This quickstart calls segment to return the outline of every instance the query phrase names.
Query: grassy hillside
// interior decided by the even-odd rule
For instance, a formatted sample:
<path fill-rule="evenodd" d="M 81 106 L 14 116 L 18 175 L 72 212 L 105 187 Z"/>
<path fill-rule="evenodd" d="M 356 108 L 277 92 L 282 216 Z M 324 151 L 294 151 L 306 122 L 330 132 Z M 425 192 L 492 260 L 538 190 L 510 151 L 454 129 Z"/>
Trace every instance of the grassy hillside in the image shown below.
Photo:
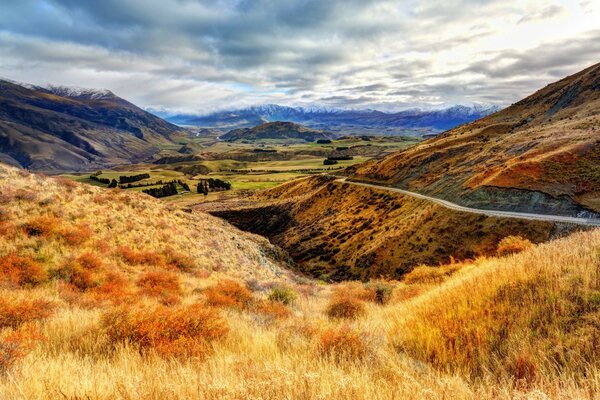
<path fill-rule="evenodd" d="M 356 179 L 381 181 L 455 200 L 460 199 L 462 203 L 506 209 L 517 209 L 573 215 L 585 210 L 600 212 L 600 82 L 600 63 L 548 86 L 508 108 L 474 122 L 459 127 L 409 149 L 395 153 L 381 160 L 374 160 L 349 170 Z"/>
<path fill-rule="evenodd" d="M 289 252 L 296 262 L 299 270 L 312 276 L 328 280 L 363 279 L 382 277 L 398 278 L 417 265 L 446 263 L 452 258 L 465 260 L 495 253 L 498 242 L 505 236 L 520 235 L 534 242 L 547 241 L 556 230 L 552 223 L 493 217 L 453 211 L 429 202 L 382 190 L 352 186 L 324 176 L 315 176 L 305 179 L 299 179 L 266 191 L 259 192 L 252 197 L 241 202 L 208 203 L 199 207 L 228 220 L 240 228 L 266 236 Z"/>
<path fill-rule="evenodd" d="M 383 398 L 508 399 L 521 398 L 594 399 L 600 388 L 600 367 L 597 353 L 600 342 L 600 231 L 579 233 L 569 238 L 535 246 L 519 254 L 435 267 L 421 266 L 399 280 L 325 285 L 283 274 L 271 245 L 207 215 L 182 213 L 141 194 L 95 188 L 61 179 L 50 179 L 1 166 L 0 177 L 0 398 L 21 399 L 199 399 L 296 398 L 379 399 Z"/>

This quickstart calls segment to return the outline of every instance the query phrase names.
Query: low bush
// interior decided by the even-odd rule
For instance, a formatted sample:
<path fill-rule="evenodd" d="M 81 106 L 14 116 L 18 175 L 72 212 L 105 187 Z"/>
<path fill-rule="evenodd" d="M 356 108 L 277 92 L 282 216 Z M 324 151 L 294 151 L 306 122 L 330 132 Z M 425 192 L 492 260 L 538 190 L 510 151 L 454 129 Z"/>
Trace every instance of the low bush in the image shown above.
<path fill-rule="evenodd" d="M 94 270 L 96 271 L 102 269 L 104 264 L 102 259 L 98 255 L 88 252 L 79 255 L 75 260 L 78 263 L 85 269 L 90 270 Z"/>
<path fill-rule="evenodd" d="M 79 246 L 83 244 L 87 241 L 92 237 L 92 231 L 89 227 L 85 226 L 78 226 L 76 227 L 66 228 L 61 230 L 60 234 L 66 243 L 71 246 Z"/>
<path fill-rule="evenodd" d="M 502 256 L 519 253 L 528 249 L 534 246 L 532 242 L 527 239 L 523 238 L 519 236 L 507 236 L 500 241 L 497 248 L 497 255 Z"/>
<path fill-rule="evenodd" d="M 43 282 L 47 279 L 47 273 L 38 262 L 29 257 L 20 257 L 13 253 L 0 257 L 0 280 L 3 284 L 15 287 L 29 287 L 37 285 Z"/>
<path fill-rule="evenodd" d="M 174 307 L 159 306 L 147 308 L 137 307 L 133 309 L 123 306 L 116 308 L 105 313 L 102 317 L 101 323 L 110 341 L 114 344 L 128 342 L 138 346 L 141 352 L 145 353 L 153 350 L 161 356 L 181 358 L 196 357 L 203 358 L 210 353 L 210 342 L 221 339 L 227 336 L 229 328 L 217 309 L 204 307 L 198 304 L 184 306 Z"/>
<path fill-rule="evenodd" d="M 367 345 L 359 333 L 345 324 L 340 327 L 333 327 L 326 329 L 320 333 L 318 340 L 318 349 L 321 355 L 330 357 L 337 361 L 351 360 L 351 361 L 363 359 L 367 353 Z"/>
<path fill-rule="evenodd" d="M 172 304 L 177 303 L 182 293 L 178 276 L 175 274 L 162 271 L 150 271 L 141 276 L 136 283 L 143 295 L 159 298 L 165 303 Z"/>
<path fill-rule="evenodd" d="M 294 303 L 297 299 L 297 295 L 295 291 L 291 287 L 280 285 L 275 285 L 271 290 L 268 296 L 268 300 L 281 303 L 285 305 L 290 305 Z"/>
<path fill-rule="evenodd" d="M 445 280 L 461 268 L 461 264 L 451 264 L 444 266 L 434 267 L 423 265 L 415 267 L 412 271 L 403 276 L 403 282 L 410 284 L 430 284 L 443 282 Z"/>
<path fill-rule="evenodd" d="M 44 339 L 43 335 L 35 327 L 29 326 L 24 326 L 16 330 L 11 331 L 0 336 L 0 373 L 5 374 L 20 360 L 24 358 L 34 347 L 36 343 Z"/>
<path fill-rule="evenodd" d="M 378 304 L 383 305 L 388 303 L 391 299 L 394 288 L 394 286 L 382 281 L 377 281 L 373 282 L 369 282 L 365 287 L 373 293 L 372 297 L 372 301 Z"/>
<path fill-rule="evenodd" d="M 56 307 L 54 303 L 46 300 L 40 299 L 22 298 L 17 296 L 4 294 L 0 298 L 0 328 L 4 328 L 9 327 L 14 329 L 27 322 L 45 319 L 54 313 Z"/>
<path fill-rule="evenodd" d="M 326 310 L 327 314 L 330 318 L 343 319 L 354 319 L 364 315 L 367 312 L 363 301 L 349 296 L 334 296 L 330 302 Z"/>
<path fill-rule="evenodd" d="M 166 262 L 164 258 L 161 254 L 151 251 L 138 251 L 134 250 L 127 246 L 120 246 L 117 251 L 123 260 L 127 263 L 131 265 L 150 265 L 157 266 L 162 265 Z"/>
<path fill-rule="evenodd" d="M 190 272 L 194 270 L 197 266 L 193 258 L 187 255 L 180 253 L 169 247 L 170 248 L 165 249 L 164 254 L 166 258 L 166 263 L 171 266 L 183 272 Z"/>
<path fill-rule="evenodd" d="M 291 311 L 281 302 L 266 301 L 262 301 L 257 305 L 256 310 L 257 313 L 275 319 L 283 319 L 287 318 L 291 315 Z"/>
<path fill-rule="evenodd" d="M 47 237 L 54 233 L 59 223 L 58 219 L 54 217 L 50 216 L 40 216 L 31 219 L 21 226 L 27 235 L 32 236 Z"/>
<path fill-rule="evenodd" d="M 206 289 L 204 293 L 208 304 L 219 307 L 228 307 L 242 309 L 248 308 L 253 302 L 253 297 L 251 292 L 248 288 L 233 280 L 224 280 L 217 283 L 216 285 Z"/>
<path fill-rule="evenodd" d="M 50 275 L 52 278 L 59 279 L 75 287 L 81 291 L 85 291 L 97 285 L 91 272 L 85 269 L 81 264 L 74 260 L 62 266 L 61 268 L 50 271 Z"/>

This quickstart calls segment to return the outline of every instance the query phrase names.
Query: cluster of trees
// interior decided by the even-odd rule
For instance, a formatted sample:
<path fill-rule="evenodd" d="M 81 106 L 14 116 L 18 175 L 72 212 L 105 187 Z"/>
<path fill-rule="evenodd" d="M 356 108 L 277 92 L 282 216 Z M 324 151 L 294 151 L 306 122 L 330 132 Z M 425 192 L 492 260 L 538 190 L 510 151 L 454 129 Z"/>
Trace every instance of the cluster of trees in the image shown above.
<path fill-rule="evenodd" d="M 154 188 L 144 189 L 143 192 L 152 196 L 156 198 L 166 197 L 178 194 L 176 184 L 174 180 L 158 188 Z"/>
<path fill-rule="evenodd" d="M 330 156 L 326 159 L 331 160 L 353 160 L 353 156 Z"/>
<path fill-rule="evenodd" d="M 101 178 L 97 175 L 90 175 L 90 179 L 107 185 L 111 183 L 110 179 L 106 178 Z"/>
<path fill-rule="evenodd" d="M 332 142 L 331 140 L 327 139 L 320 139 L 316 140 L 316 143 L 319 144 L 331 144 Z"/>
<path fill-rule="evenodd" d="M 198 182 L 197 187 L 197 192 L 202 194 L 207 195 L 209 191 L 227 190 L 231 190 L 231 183 L 217 178 L 210 178 L 206 179 L 203 179 Z"/>
<path fill-rule="evenodd" d="M 338 163 L 338 161 L 334 159 L 328 159 L 330 158 L 323 160 L 323 165 L 333 165 Z"/>
<path fill-rule="evenodd" d="M 140 174 L 131 176 L 119 176 L 119 184 L 131 183 L 145 179 L 150 178 L 150 175 L 147 173 L 142 173 L 144 174 Z"/>

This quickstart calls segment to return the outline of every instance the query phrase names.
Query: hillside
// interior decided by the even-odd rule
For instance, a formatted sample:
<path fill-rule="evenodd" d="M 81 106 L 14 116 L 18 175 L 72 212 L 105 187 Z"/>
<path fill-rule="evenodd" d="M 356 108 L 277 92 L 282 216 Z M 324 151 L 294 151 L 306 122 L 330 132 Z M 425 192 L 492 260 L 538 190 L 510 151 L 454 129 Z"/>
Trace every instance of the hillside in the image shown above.
<path fill-rule="evenodd" d="M 30 169 L 43 171 L 88 170 L 111 165 L 143 161 L 159 151 L 161 146 L 173 145 L 173 141 L 184 134 L 181 129 L 147 112 L 106 90 L 101 91 L 58 87 L 42 88 L 0 80 L 0 161 Z"/>
<path fill-rule="evenodd" d="M 298 270 L 317 278 L 332 281 L 355 279 L 366 280 L 381 277 L 398 279 L 420 264 L 438 265 L 452 259 L 465 260 L 495 253 L 498 244 L 505 236 L 518 235 L 537 243 L 548 240 L 561 229 L 551 223 L 492 217 L 453 211 L 429 202 L 386 191 L 352 186 L 324 176 L 314 176 L 309 178 L 296 180 L 259 193 L 241 202 L 234 201 L 204 204 L 197 207 L 229 221 L 242 229 L 269 237 L 272 242 L 287 250 L 296 262 Z"/>
<path fill-rule="evenodd" d="M 224 141 L 234 141 L 241 140 L 254 141 L 263 139 L 286 140 L 298 140 L 308 142 L 312 142 L 319 139 L 327 139 L 331 137 L 328 133 L 316 130 L 310 129 L 298 124 L 289 122 L 269 122 L 250 128 L 243 128 L 232 130 L 221 136 L 220 139 Z"/>
<path fill-rule="evenodd" d="M 548 86 L 499 112 L 449 131 L 409 149 L 395 153 L 381 160 L 374 160 L 348 170 L 353 179 L 377 181 L 440 197 L 459 201 L 463 204 L 484 208 L 531 211 L 570 215 L 574 215 L 591 211 L 600 212 L 600 63 Z"/>
<path fill-rule="evenodd" d="M 347 282 L 328 286 L 284 272 L 278 250 L 261 237 L 243 233 L 210 215 L 174 210 L 147 196 L 97 188 L 0 166 L 0 397 L 10 399 L 202 399 L 293 398 L 384 399 L 400 397 L 404 399 L 443 398 L 453 400 L 495 398 L 595 399 L 600 386 L 599 337 L 600 292 L 597 256 L 600 251 L 600 229 L 532 247 L 519 254 L 437 266 L 421 266 L 398 281 Z M 297 185 L 298 194 L 307 188 Z"/>

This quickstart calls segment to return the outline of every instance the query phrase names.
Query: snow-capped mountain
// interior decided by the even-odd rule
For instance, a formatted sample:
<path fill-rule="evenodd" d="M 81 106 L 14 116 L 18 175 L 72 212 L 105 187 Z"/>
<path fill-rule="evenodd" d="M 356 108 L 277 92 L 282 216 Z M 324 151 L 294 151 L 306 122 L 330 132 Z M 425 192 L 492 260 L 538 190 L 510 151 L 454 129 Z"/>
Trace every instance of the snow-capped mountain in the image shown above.
<path fill-rule="evenodd" d="M 424 129 L 430 132 L 439 132 L 486 116 L 499 110 L 498 106 L 480 104 L 466 105 L 458 105 L 442 109 L 432 110 L 413 109 L 394 113 L 388 113 L 371 109 L 355 110 L 331 109 L 317 106 L 311 107 L 292 107 L 268 104 L 243 109 L 223 111 L 201 116 L 183 115 L 167 116 L 166 119 L 176 124 L 220 128 L 253 127 L 266 122 L 283 121 L 293 122 L 320 129 L 332 129 L 341 127 L 356 128 L 389 128 Z"/>

